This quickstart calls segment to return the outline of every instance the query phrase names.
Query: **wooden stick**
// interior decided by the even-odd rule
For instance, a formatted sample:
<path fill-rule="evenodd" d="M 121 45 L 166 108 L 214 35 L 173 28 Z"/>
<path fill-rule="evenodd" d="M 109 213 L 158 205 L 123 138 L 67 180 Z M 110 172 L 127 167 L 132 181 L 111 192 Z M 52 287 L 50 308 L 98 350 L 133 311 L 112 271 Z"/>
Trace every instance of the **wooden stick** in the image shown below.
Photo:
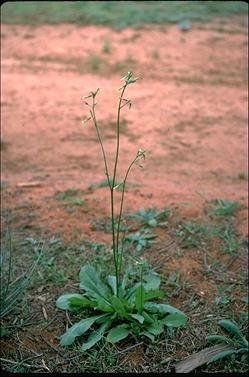
<path fill-rule="evenodd" d="M 145 342 L 142 342 L 138 343 L 123 350 L 119 351 L 114 354 L 114 356 L 116 356 L 123 353 L 127 352 L 134 348 L 143 344 Z"/>
<path fill-rule="evenodd" d="M 175 365 L 175 369 L 176 373 L 188 373 L 200 366 L 207 363 L 212 357 L 220 353 L 221 352 L 229 350 L 233 350 L 234 348 L 229 345 L 219 344 L 214 346 L 206 348 L 197 353 L 194 354 L 185 359 L 186 360 L 181 361 Z"/>

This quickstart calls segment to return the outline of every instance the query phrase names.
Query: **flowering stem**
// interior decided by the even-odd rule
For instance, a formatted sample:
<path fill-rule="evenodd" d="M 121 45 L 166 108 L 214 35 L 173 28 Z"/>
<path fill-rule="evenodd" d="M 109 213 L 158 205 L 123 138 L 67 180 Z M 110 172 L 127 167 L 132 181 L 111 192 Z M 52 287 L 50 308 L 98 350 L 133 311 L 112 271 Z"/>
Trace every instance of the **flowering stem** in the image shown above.
<path fill-rule="evenodd" d="M 125 81 L 124 85 L 120 88 L 121 92 L 119 99 L 117 118 L 117 129 L 116 148 L 116 152 L 112 179 L 110 178 L 106 156 L 104 148 L 98 126 L 95 113 L 95 108 L 97 104 L 95 101 L 95 98 L 99 90 L 93 92 L 89 95 L 82 98 L 85 99 L 91 97 L 93 100 L 90 111 L 90 117 L 82 122 L 84 123 L 91 119 L 92 119 L 95 127 L 99 143 L 101 147 L 105 168 L 105 173 L 107 177 L 111 200 L 111 213 L 112 235 L 112 241 L 113 257 L 115 266 L 116 284 L 116 295 L 119 296 L 120 277 L 121 271 L 123 251 L 124 237 L 122 238 L 121 251 L 119 256 L 119 242 L 120 228 L 123 208 L 125 187 L 127 178 L 131 168 L 135 162 L 144 157 L 144 151 L 139 150 L 136 158 L 132 161 L 127 170 L 123 183 L 122 195 L 116 232 L 115 231 L 115 210 L 114 191 L 117 187 L 115 183 L 117 172 L 118 161 L 119 157 L 120 141 L 120 118 L 121 108 L 127 105 L 131 106 L 131 101 L 123 98 L 125 90 L 128 85 L 136 82 L 138 78 L 132 78 L 132 73 L 128 72 L 126 76 L 121 80 Z M 89 106 L 91 106 L 86 102 L 84 103 Z M 123 105 L 122 101 L 126 101 Z"/>
<path fill-rule="evenodd" d="M 122 105 L 122 101 L 125 90 L 128 84 L 126 82 L 124 86 L 123 86 L 119 100 L 118 108 L 117 121 L 117 137 L 116 152 L 114 168 L 113 172 L 113 176 L 112 187 L 110 188 L 111 198 L 111 206 L 112 228 L 112 235 L 113 245 L 114 261 L 115 265 L 116 283 L 116 287 L 117 297 L 119 294 L 120 276 L 118 264 L 119 264 L 119 226 L 118 224 L 117 235 L 117 241 L 116 243 L 115 236 L 115 224 L 114 203 L 114 193 L 116 176 L 118 160 L 119 156 L 119 151 L 120 129 L 120 114 Z"/>
<path fill-rule="evenodd" d="M 127 170 L 126 173 L 123 183 L 121 201 L 119 215 L 118 219 L 117 230 L 117 238 L 116 245 L 119 245 L 119 243 L 120 227 L 121 223 L 122 215 L 124 199 L 125 188 L 127 179 L 130 171 L 132 167 L 137 160 L 137 155 L 136 158 L 132 161 Z M 124 238 L 123 236 L 120 255 L 118 255 L 118 263 L 119 267 L 118 268 L 118 273 L 120 277 L 122 264 L 123 245 Z"/>
<path fill-rule="evenodd" d="M 105 167 L 105 173 L 107 177 L 109 187 L 111 190 L 111 183 L 108 168 L 105 151 L 104 148 L 101 137 L 100 135 L 98 126 L 95 113 L 95 108 L 96 104 L 94 101 L 94 97 L 93 100 L 92 110 L 90 110 L 90 113 L 92 117 L 96 131 L 99 143 L 100 143 L 101 148 L 104 161 Z"/>

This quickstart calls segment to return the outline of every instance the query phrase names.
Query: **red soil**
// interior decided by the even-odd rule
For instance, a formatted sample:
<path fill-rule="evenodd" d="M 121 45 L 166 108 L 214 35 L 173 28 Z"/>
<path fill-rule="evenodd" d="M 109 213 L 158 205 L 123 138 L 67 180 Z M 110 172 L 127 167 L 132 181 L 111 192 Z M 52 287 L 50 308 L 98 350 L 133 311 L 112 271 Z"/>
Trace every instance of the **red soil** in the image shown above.
<path fill-rule="evenodd" d="M 247 38 L 244 17 L 222 23 L 223 30 L 218 30 L 214 23 L 201 27 L 197 24 L 189 31 L 184 33 L 175 26 L 137 30 L 126 29 L 118 32 L 105 27 L 64 25 L 36 27 L 2 25 L 2 179 L 6 184 L 3 194 L 3 208 L 13 207 L 28 200 L 37 215 L 30 223 L 46 228 L 51 235 L 58 231 L 65 240 L 72 240 L 77 229 L 81 237 L 93 239 L 99 242 L 110 241 L 110 236 L 102 232 L 93 232 L 90 221 L 104 216 L 109 217 L 108 188 L 88 188 L 92 183 L 100 183 L 105 177 L 100 148 L 96 140 L 94 127 L 90 122 L 83 126 L 81 121 L 88 113 L 80 97 L 99 87 L 97 115 L 109 161 L 113 158 L 116 146 L 114 124 L 116 117 L 120 79 L 131 66 L 135 76 L 140 75 L 142 79 L 128 88 L 126 96 L 134 102 L 131 110 L 124 108 L 122 115 L 122 126 L 119 182 L 127 166 L 140 147 L 147 151 L 147 158 L 144 169 L 135 168 L 131 171 L 125 205 L 125 212 L 135 211 L 142 207 L 173 208 L 175 213 L 186 219 L 195 219 L 202 214 L 205 201 L 218 198 L 241 201 L 243 208 L 238 213 L 240 232 L 247 235 L 247 100 Z M 73 213 L 66 212 L 55 197 L 56 193 L 70 188 L 82 190 L 81 197 L 86 204 Z M 111 53 L 103 53 L 103 46 L 107 37 L 111 47 Z M 96 61 L 88 61 L 92 55 L 98 56 L 100 65 L 96 68 Z M 22 183 L 38 182 L 38 186 L 22 187 Z"/>

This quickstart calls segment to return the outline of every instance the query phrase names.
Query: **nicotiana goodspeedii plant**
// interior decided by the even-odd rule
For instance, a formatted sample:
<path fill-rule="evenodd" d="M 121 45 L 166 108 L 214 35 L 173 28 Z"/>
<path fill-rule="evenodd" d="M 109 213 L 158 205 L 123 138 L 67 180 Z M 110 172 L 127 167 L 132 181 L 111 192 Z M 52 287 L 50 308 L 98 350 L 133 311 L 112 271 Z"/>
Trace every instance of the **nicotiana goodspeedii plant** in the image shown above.
<path fill-rule="evenodd" d="M 109 169 L 105 151 L 96 117 L 95 109 L 97 104 L 96 97 L 99 90 L 93 91 L 87 96 L 83 97 L 84 102 L 90 109 L 90 116 L 83 121 L 83 124 L 92 119 L 96 132 L 97 138 L 101 148 L 110 196 L 112 235 L 112 252 L 115 269 L 115 275 L 107 275 L 106 282 L 102 281 L 93 267 L 89 265 L 83 266 L 80 271 L 80 288 L 84 291 L 83 294 L 75 293 L 68 293 L 59 297 L 56 303 L 58 308 L 78 313 L 86 308 L 94 310 L 96 315 L 83 319 L 68 329 L 60 338 L 60 345 L 65 346 L 71 345 L 75 339 L 88 331 L 94 323 L 99 325 L 98 329 L 92 331 L 81 349 L 85 351 L 93 346 L 104 337 L 107 341 L 115 343 L 131 334 L 136 339 L 141 336 L 145 336 L 153 341 L 156 336 L 164 331 L 164 326 L 171 327 L 178 327 L 185 324 L 187 317 L 183 312 L 169 305 L 151 302 L 153 299 L 162 297 L 164 293 L 160 288 L 160 277 L 154 272 L 144 273 L 144 264 L 141 260 L 137 262 L 138 272 L 137 282 L 132 279 L 127 268 L 122 277 L 122 268 L 125 234 L 122 224 L 122 217 L 126 182 L 131 169 L 136 164 L 140 166 L 140 161 L 145 159 L 145 151 L 140 148 L 127 169 L 123 181 L 116 185 L 116 181 L 120 147 L 120 121 L 121 109 L 126 106 L 131 107 L 131 101 L 123 97 L 128 86 L 136 82 L 139 78 L 134 78 L 129 71 L 123 79 L 124 83 L 119 89 L 120 93 L 118 105 L 116 132 L 116 151 L 112 176 Z M 122 187 L 120 204 L 117 219 L 115 221 L 115 189 Z"/>

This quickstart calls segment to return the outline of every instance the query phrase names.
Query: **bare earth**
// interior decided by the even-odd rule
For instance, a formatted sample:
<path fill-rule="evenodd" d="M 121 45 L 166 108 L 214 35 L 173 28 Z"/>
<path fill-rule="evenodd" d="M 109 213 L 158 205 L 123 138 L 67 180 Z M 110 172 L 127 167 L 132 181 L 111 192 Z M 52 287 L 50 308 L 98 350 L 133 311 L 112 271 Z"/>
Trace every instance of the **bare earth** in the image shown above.
<path fill-rule="evenodd" d="M 127 29 L 117 32 L 105 27 L 64 25 L 39 27 L 2 25 L 1 99 L 2 199 L 2 219 L 9 208 L 13 210 L 12 230 L 21 226 L 30 237 L 39 235 L 44 238 L 59 235 L 65 243 L 84 240 L 111 245 L 111 235 L 96 224 L 101 220 L 105 225 L 110 216 L 109 193 L 107 187 L 100 187 L 105 177 L 101 152 L 92 123 L 80 123 L 89 113 L 81 98 L 100 87 L 96 111 L 110 167 L 115 151 L 115 126 L 120 80 L 129 70 L 142 79 L 128 87 L 126 97 L 132 100 L 132 108 L 123 108 L 121 128 L 121 150 L 117 182 L 122 181 L 127 166 L 141 147 L 148 153 L 143 170 L 135 166 L 130 174 L 125 201 L 125 213 L 137 211 L 141 207 L 171 208 L 168 228 L 154 228 L 158 236 L 156 244 L 142 253 L 154 266 L 158 266 L 164 277 L 178 271 L 191 287 L 189 297 L 171 297 L 170 304 L 180 308 L 196 294 L 203 302 L 211 302 L 217 289 L 216 281 L 204 273 L 204 255 L 206 251 L 210 261 L 222 261 L 229 274 L 230 283 L 248 265 L 245 247 L 237 255 L 221 254 L 214 238 L 211 250 L 191 249 L 186 253 L 179 253 L 174 225 L 187 221 L 202 221 L 208 201 L 219 198 L 241 202 L 241 208 L 236 214 L 237 230 L 245 237 L 248 233 L 248 172 L 247 53 L 248 47 L 246 17 L 236 17 L 222 23 L 216 20 L 209 24 L 196 24 L 185 33 L 176 26 L 146 27 L 142 30 Z M 70 282 L 58 289 L 50 282 L 50 286 L 40 286 L 31 299 L 31 310 L 37 309 L 39 316 L 49 322 L 43 329 L 39 324 L 24 329 L 20 340 L 3 341 L 4 358 L 9 358 L 12 352 L 20 347 L 38 355 L 54 347 L 50 356 L 53 366 L 58 339 L 65 327 L 64 313 L 55 312 L 55 299 L 69 288 Z M 78 190 L 77 198 L 85 202 L 68 211 L 63 201 L 58 200 L 58 194 L 70 188 Z M 120 356 L 119 365 L 132 363 L 136 371 L 145 363 L 142 348 Z M 200 340 L 200 350 L 205 336 L 202 322 L 191 312 L 194 333 Z M 172 356 L 181 359 L 193 350 L 192 337 L 187 348 Z M 54 370 L 67 371 L 68 362 L 62 360 Z M 233 297 L 241 298 L 241 285 L 233 287 Z M 57 319 L 46 332 L 52 318 Z M 46 306 L 46 312 L 41 313 L 41 305 Z"/>
<path fill-rule="evenodd" d="M 132 109 L 125 108 L 122 114 L 121 149 L 118 182 L 122 179 L 128 164 L 134 157 L 140 147 L 148 153 L 144 169 L 134 168 L 130 175 L 125 204 L 125 212 L 137 211 L 141 207 L 147 208 L 155 206 L 159 209 L 171 207 L 172 217 L 193 220 L 203 215 L 203 209 L 209 200 L 219 198 L 241 201 L 242 207 L 237 216 L 239 221 L 238 228 L 243 235 L 247 235 L 247 100 L 247 48 L 246 19 L 241 17 L 225 21 L 220 31 L 215 20 L 212 24 L 196 25 L 189 31 L 183 32 L 177 26 L 157 27 L 147 27 L 142 30 L 127 29 L 117 32 L 105 27 L 64 25 L 36 27 L 2 25 L 2 154 L 3 208 L 12 208 L 21 203 L 28 201 L 37 216 L 30 218 L 26 217 L 25 210 L 19 220 L 28 221 L 31 227 L 39 226 L 47 234 L 59 234 L 66 242 L 78 238 L 110 243 L 110 235 L 92 228 L 91 220 L 109 216 L 109 203 L 107 187 L 96 187 L 105 178 L 100 149 L 92 123 L 82 125 L 81 121 L 88 113 L 80 98 L 99 87 L 97 114 L 109 162 L 115 153 L 115 126 L 120 78 L 132 67 L 135 76 L 141 76 L 141 81 L 129 86 L 126 96 L 133 101 Z M 72 213 L 65 211 L 56 198 L 56 194 L 69 188 L 79 189 L 85 204 Z M 171 267 L 189 268 L 198 268 L 198 261 L 189 258 L 176 260 Z M 168 233 L 159 229 L 159 246 L 170 239 Z M 106 40 L 110 42 L 111 50 L 108 54 L 102 50 Z"/>

